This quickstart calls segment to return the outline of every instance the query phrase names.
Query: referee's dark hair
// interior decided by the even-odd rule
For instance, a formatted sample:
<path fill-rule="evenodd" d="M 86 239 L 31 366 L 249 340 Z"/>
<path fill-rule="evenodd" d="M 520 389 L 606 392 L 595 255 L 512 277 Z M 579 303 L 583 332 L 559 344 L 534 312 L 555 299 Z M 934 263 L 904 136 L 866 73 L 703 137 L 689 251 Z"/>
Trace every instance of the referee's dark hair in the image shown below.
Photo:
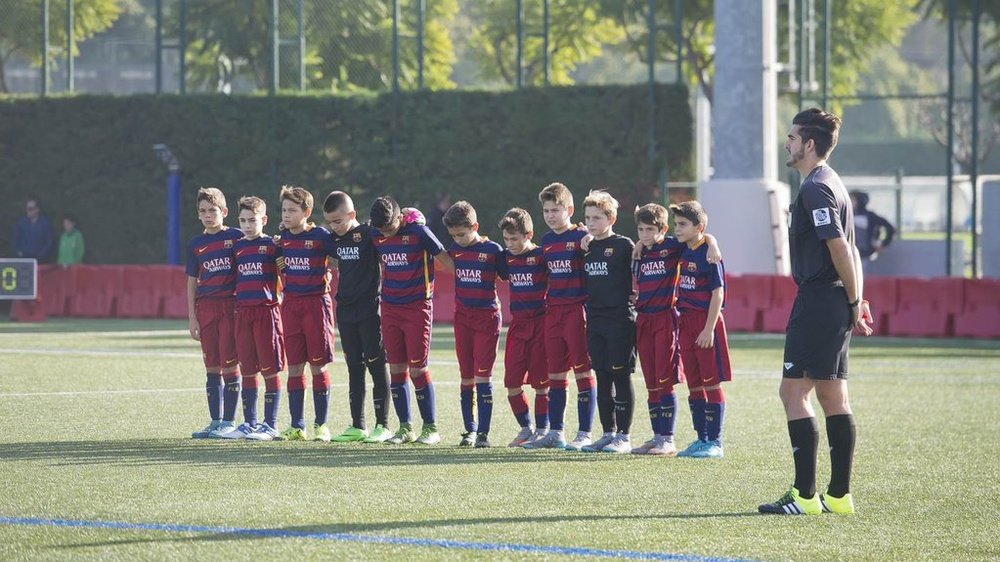
<path fill-rule="evenodd" d="M 383 196 L 376 199 L 373 204 L 370 211 L 369 218 L 370 225 L 375 228 L 382 228 L 394 223 L 399 219 L 401 214 L 399 204 L 391 197 L 387 196 Z"/>
<path fill-rule="evenodd" d="M 814 107 L 799 112 L 793 119 L 792 124 L 799 126 L 799 135 L 804 145 L 809 140 L 814 140 L 816 155 L 823 159 L 827 158 L 838 143 L 839 131 L 841 124 L 840 118 L 833 114 Z"/>
<path fill-rule="evenodd" d="M 471 228 L 478 223 L 477 213 L 471 204 L 463 200 L 455 203 L 445 212 L 442 218 L 442 222 L 446 228 L 451 228 L 460 227 Z"/>
<path fill-rule="evenodd" d="M 669 207 L 676 217 L 682 217 L 688 220 L 695 226 L 704 225 L 707 227 L 708 220 L 708 216 L 701 204 L 697 201 L 687 201 L 679 204 L 673 204 Z"/>

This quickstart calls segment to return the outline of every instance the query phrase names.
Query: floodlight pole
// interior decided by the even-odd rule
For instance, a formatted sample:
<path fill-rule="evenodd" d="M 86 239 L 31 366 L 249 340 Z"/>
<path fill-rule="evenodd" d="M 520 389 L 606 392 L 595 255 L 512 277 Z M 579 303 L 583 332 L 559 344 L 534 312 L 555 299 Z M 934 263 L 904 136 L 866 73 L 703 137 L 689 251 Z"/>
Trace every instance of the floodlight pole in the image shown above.
<path fill-rule="evenodd" d="M 182 199 L 180 168 L 179 162 L 166 144 L 155 144 L 152 148 L 160 160 L 167 164 L 169 172 L 167 184 L 167 231 L 168 237 L 167 262 L 172 265 L 181 265 L 181 254 L 180 223 Z"/>

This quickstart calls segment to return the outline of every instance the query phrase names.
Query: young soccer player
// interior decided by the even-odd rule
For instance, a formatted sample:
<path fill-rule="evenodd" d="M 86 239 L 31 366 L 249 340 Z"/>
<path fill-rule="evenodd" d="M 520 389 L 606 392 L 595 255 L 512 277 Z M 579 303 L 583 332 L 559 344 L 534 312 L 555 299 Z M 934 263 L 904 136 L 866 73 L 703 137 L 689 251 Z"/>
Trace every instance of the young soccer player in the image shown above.
<path fill-rule="evenodd" d="M 497 353 L 501 324 L 500 304 L 496 291 L 497 268 L 503 259 L 501 246 L 478 233 L 479 225 L 475 209 L 467 201 L 458 201 L 445 212 L 442 220 L 454 242 L 448 252 L 455 264 L 455 307 L 454 331 L 461 378 L 460 400 L 465 431 L 458 446 L 482 448 L 491 447 L 488 437 L 491 426 L 493 399 L 492 375 Z M 475 394 L 477 415 L 473 416 L 473 398 Z"/>
<path fill-rule="evenodd" d="M 633 304 L 632 259 L 634 244 L 630 239 L 614 232 L 613 227 L 617 219 L 619 203 L 607 192 L 594 190 L 584 199 L 585 223 L 591 236 L 584 258 L 584 267 L 586 274 L 586 291 L 587 345 L 597 379 L 597 405 L 603 436 L 581 450 L 589 452 L 629 453 L 632 449 L 629 433 L 634 409 L 634 393 L 631 380 L 635 367 L 635 312 Z"/>
<path fill-rule="evenodd" d="M 700 458 L 719 458 L 723 457 L 722 432 L 725 410 L 725 396 L 720 383 L 732 378 L 726 330 L 722 313 L 725 297 L 725 276 L 723 263 L 711 264 L 708 260 L 708 247 L 704 233 L 708 220 L 707 213 L 696 200 L 670 206 L 670 210 L 674 213 L 675 237 L 686 245 L 678 265 L 676 293 L 676 307 L 678 314 L 678 343 L 689 390 L 689 402 L 694 428 L 699 437 L 677 456 Z"/>
<path fill-rule="evenodd" d="M 508 328 L 505 346 L 505 383 L 509 403 L 521 430 L 510 443 L 509 447 L 519 447 L 543 439 L 549 430 L 549 395 L 544 330 L 545 295 L 547 286 L 548 270 L 542 249 L 532 242 L 533 224 L 530 214 L 522 208 L 513 208 L 505 214 L 499 225 L 507 249 L 499 259 L 498 275 L 509 282 L 512 320 Z M 534 390 L 535 422 L 533 428 L 527 399 L 522 387 L 529 383 Z"/>
<path fill-rule="evenodd" d="M 198 216 L 205 230 L 189 242 L 186 253 L 187 295 L 190 336 L 200 342 L 207 373 L 206 389 L 211 422 L 206 428 L 192 433 L 192 438 L 209 438 L 213 433 L 222 434 L 235 429 L 235 417 L 240 391 L 240 375 L 237 360 L 233 321 L 234 317 L 236 276 L 233 264 L 233 248 L 235 241 L 242 237 L 242 231 L 223 225 L 228 212 L 224 194 L 218 188 L 207 187 L 198 189 L 197 202 Z"/>
<path fill-rule="evenodd" d="M 333 361 L 333 332 L 332 303 L 329 292 L 328 256 L 333 252 L 330 232 L 309 222 L 314 202 L 312 194 L 301 186 L 284 186 L 280 193 L 282 220 L 285 230 L 275 239 L 283 258 L 284 291 L 281 312 L 288 363 L 288 377 L 287 392 L 292 425 L 279 435 L 281 440 L 305 440 L 304 400 L 306 384 L 305 365 L 309 364 L 312 381 L 315 419 L 313 429 L 313 440 L 329 442 L 331 437 L 327 422 L 331 378 L 325 366 Z"/>
<path fill-rule="evenodd" d="M 428 445 L 439 443 L 441 438 L 436 425 L 435 394 L 428 363 L 432 321 L 432 303 L 435 260 L 452 269 L 455 265 L 438 240 L 420 220 L 414 221 L 405 217 L 394 199 L 384 196 L 376 199 L 371 209 L 369 222 L 382 234 L 372 240 L 383 264 L 382 307 L 382 328 L 390 371 L 390 390 L 400 426 L 395 435 L 386 442 L 392 444 L 415 442 Z M 410 408 L 409 380 L 411 375 L 423 426 L 420 436 L 416 438 L 412 426 Z"/>
<path fill-rule="evenodd" d="M 550 430 L 542 440 L 524 445 L 527 448 L 563 448 L 577 451 L 592 443 L 591 431 L 596 404 L 595 381 L 587 348 L 586 333 L 587 320 L 584 305 L 587 298 L 583 254 L 580 243 L 587 235 L 586 230 L 570 223 L 574 210 L 572 193 L 562 183 L 553 183 L 543 189 L 539 195 L 545 221 L 551 230 L 544 235 L 542 245 L 549 275 L 545 304 L 545 342 L 550 384 Z M 579 430 L 575 439 L 567 445 L 564 433 L 564 419 L 567 399 L 568 377 L 571 370 L 575 375 L 578 391 Z"/>
<path fill-rule="evenodd" d="M 636 328 L 638 353 L 648 394 L 648 407 L 654 438 L 631 450 L 633 454 L 643 454 L 673 456 L 678 452 L 674 440 L 677 404 L 674 386 L 685 380 L 676 343 L 677 322 L 673 307 L 674 291 L 678 262 L 686 244 L 668 235 L 668 210 L 659 204 L 648 204 L 635 211 L 638 239 L 634 271 L 638 288 Z M 717 263 L 721 258 L 714 236 L 704 234 L 709 247 L 708 258 L 711 263 Z"/>
<path fill-rule="evenodd" d="M 282 385 L 281 376 L 285 361 L 282 324 L 278 304 L 278 260 L 280 253 L 273 239 L 262 232 L 267 220 L 265 201 L 257 197 L 242 197 L 239 201 L 239 222 L 243 237 L 235 242 L 233 250 L 236 267 L 236 302 L 235 325 L 237 353 L 242 374 L 242 392 L 244 423 L 237 428 L 218 436 L 231 439 L 273 440 L 277 436 L 276 421 Z M 263 375 L 265 387 L 264 422 L 258 425 L 257 406 L 259 391 L 258 374 Z"/>
<path fill-rule="evenodd" d="M 352 423 L 343 433 L 333 438 L 334 442 L 362 441 L 366 443 L 381 443 L 393 436 L 388 427 L 388 397 L 389 381 L 381 329 L 379 308 L 380 264 L 372 239 L 379 234 L 369 225 L 359 223 L 353 201 L 349 195 L 341 191 L 332 191 L 324 201 L 324 217 L 333 234 L 333 244 L 340 277 L 336 297 L 336 321 L 347 365 L 349 378 L 349 399 Z M 365 379 L 366 369 L 373 381 L 373 401 L 376 425 L 369 434 L 366 427 L 364 404 L 367 387 Z"/>

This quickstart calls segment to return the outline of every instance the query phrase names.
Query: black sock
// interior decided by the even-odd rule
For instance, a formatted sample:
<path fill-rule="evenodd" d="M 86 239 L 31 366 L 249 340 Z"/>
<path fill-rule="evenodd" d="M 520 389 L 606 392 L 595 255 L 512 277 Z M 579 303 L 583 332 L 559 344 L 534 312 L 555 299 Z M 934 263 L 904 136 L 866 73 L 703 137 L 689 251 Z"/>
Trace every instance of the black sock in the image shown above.
<path fill-rule="evenodd" d="M 615 420 L 618 432 L 629 434 L 634 412 L 634 391 L 630 375 L 632 374 L 625 369 L 612 370 L 612 374 L 614 385 L 614 390 Z"/>
<path fill-rule="evenodd" d="M 349 402 L 353 427 L 360 429 L 365 429 L 364 403 L 366 395 L 366 370 L 364 362 L 350 363 L 347 365 L 349 380 Z"/>
<path fill-rule="evenodd" d="M 835 497 L 842 497 L 850 491 L 850 482 L 853 462 L 856 437 L 856 428 L 854 419 L 852 414 L 840 414 L 827 417 L 826 422 L 827 435 L 830 447 L 831 463 L 831 478 L 828 493 Z"/>
<path fill-rule="evenodd" d="M 596 371 L 597 385 L 597 406 L 599 418 L 604 433 L 610 433 L 615 431 L 614 401 L 613 390 L 613 379 L 610 373 L 602 371 Z"/>
<path fill-rule="evenodd" d="M 788 422 L 788 430 L 792 446 L 795 469 L 795 487 L 803 498 L 808 499 L 812 498 L 816 491 L 815 483 L 816 479 L 816 471 L 819 431 L 818 420 L 814 417 L 808 417 Z"/>
<path fill-rule="evenodd" d="M 384 352 L 372 360 L 366 361 L 368 370 L 371 376 L 373 383 L 373 401 L 376 424 L 380 424 L 384 427 L 388 428 L 388 414 L 389 410 L 387 401 L 389 393 L 389 375 L 386 366 Z"/>

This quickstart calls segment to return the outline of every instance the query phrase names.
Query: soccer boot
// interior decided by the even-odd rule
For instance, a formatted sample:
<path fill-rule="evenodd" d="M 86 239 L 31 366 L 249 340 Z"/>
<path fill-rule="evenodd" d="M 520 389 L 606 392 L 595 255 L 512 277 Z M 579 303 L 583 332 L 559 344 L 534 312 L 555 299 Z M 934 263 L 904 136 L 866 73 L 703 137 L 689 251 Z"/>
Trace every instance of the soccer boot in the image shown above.
<path fill-rule="evenodd" d="M 465 432 L 461 434 L 461 439 L 458 445 L 460 447 L 473 447 L 475 443 L 475 432 Z"/>
<path fill-rule="evenodd" d="M 436 428 L 436 424 L 424 424 L 420 435 L 415 442 L 419 444 L 428 445 L 433 445 L 441 442 L 441 437 Z"/>
<path fill-rule="evenodd" d="M 304 429 L 295 427 L 290 427 L 280 433 L 276 438 L 276 440 L 283 441 L 306 441 L 306 434 Z"/>
<path fill-rule="evenodd" d="M 236 429 L 236 425 L 234 421 L 228 421 L 223 420 L 219 424 L 214 430 L 210 432 L 208 437 L 212 439 L 217 439 L 222 438 L 222 436 Z"/>
<path fill-rule="evenodd" d="M 568 451 L 581 451 L 583 447 L 590 445 L 593 443 L 590 432 L 582 431 L 578 431 L 576 438 L 572 441 L 566 444 L 564 448 Z"/>
<path fill-rule="evenodd" d="M 474 448 L 490 448 L 491 446 L 490 442 L 488 438 L 488 434 L 480 432 L 481 433 L 477 433 Z"/>
<path fill-rule="evenodd" d="M 383 425 L 378 424 L 362 442 L 367 444 L 376 443 L 382 443 L 393 437 L 393 435 L 391 431 Z"/>
<path fill-rule="evenodd" d="M 261 423 L 256 428 L 254 432 L 246 436 L 246 439 L 258 441 L 270 441 L 275 439 L 279 436 L 276 430 L 266 423 Z"/>
<path fill-rule="evenodd" d="M 209 438 L 212 431 L 216 430 L 222 422 L 219 420 L 212 420 L 210 424 L 203 429 L 192 433 L 191 436 L 195 439 L 202 439 Z"/>
<path fill-rule="evenodd" d="M 677 449 L 672 437 L 658 436 L 654 439 L 655 445 L 647 451 L 648 455 L 673 457 L 678 455 Z"/>
<path fill-rule="evenodd" d="M 845 515 L 854 514 L 855 510 L 852 495 L 847 492 L 843 497 L 839 498 L 830 495 L 827 493 L 819 496 L 822 507 L 824 512 Z"/>
<path fill-rule="evenodd" d="M 798 490 L 793 485 L 780 499 L 773 503 L 763 504 L 758 507 L 758 512 L 766 514 L 793 515 L 817 515 L 822 513 L 822 505 L 819 498 L 819 494 L 815 494 L 813 498 L 809 499 L 805 499 L 801 497 Z"/>
<path fill-rule="evenodd" d="M 632 448 L 630 438 L 628 434 L 618 433 L 612 441 L 601 449 L 601 452 L 619 454 L 627 454 L 631 452 Z"/>
<path fill-rule="evenodd" d="M 723 458 L 724 454 L 723 448 L 721 440 L 713 440 L 707 442 L 699 449 L 693 452 L 689 457 L 696 458 Z"/>
<path fill-rule="evenodd" d="M 353 426 L 348 426 L 341 434 L 332 438 L 332 442 L 342 443 L 362 441 L 368 437 L 368 434 L 366 430 L 357 428 Z"/>
<path fill-rule="evenodd" d="M 530 441 L 534 434 L 534 430 L 529 426 L 527 427 L 523 427 L 515 437 L 509 444 L 508 447 L 514 448 L 517 447 L 521 447 Z"/>
<path fill-rule="evenodd" d="M 313 429 L 313 436 L 312 440 L 320 442 L 331 442 L 331 433 L 327 424 L 314 424 Z"/>
<path fill-rule="evenodd" d="M 244 439 L 256 431 L 256 426 L 253 426 L 247 423 L 244 423 L 237 427 L 234 427 L 227 431 L 223 431 L 224 425 L 212 433 L 212 438 L 233 439 Z"/>
<path fill-rule="evenodd" d="M 653 438 L 645 442 L 641 445 L 632 448 L 631 454 L 645 455 L 650 453 L 648 451 L 655 447 L 657 443 L 657 439 L 661 436 L 654 436 Z"/>
<path fill-rule="evenodd" d="M 384 443 L 396 445 L 410 443 L 414 442 L 416 438 L 415 434 L 410 423 L 402 423 L 394 435 L 385 441 Z"/>
<path fill-rule="evenodd" d="M 708 442 L 699 439 L 694 441 L 690 444 L 682 451 L 678 452 L 677 457 L 692 457 L 701 449 L 707 446 Z"/>
<path fill-rule="evenodd" d="M 563 431 L 559 430 L 550 430 L 543 436 L 524 445 L 524 448 L 529 450 L 550 448 L 553 449 L 563 449 L 566 447 L 566 443 Z"/>
<path fill-rule="evenodd" d="M 606 446 L 612 442 L 616 438 L 616 433 L 612 432 L 607 432 L 602 435 L 602 437 L 592 443 L 592 444 L 584 446 L 580 449 L 584 452 L 600 452 Z"/>

